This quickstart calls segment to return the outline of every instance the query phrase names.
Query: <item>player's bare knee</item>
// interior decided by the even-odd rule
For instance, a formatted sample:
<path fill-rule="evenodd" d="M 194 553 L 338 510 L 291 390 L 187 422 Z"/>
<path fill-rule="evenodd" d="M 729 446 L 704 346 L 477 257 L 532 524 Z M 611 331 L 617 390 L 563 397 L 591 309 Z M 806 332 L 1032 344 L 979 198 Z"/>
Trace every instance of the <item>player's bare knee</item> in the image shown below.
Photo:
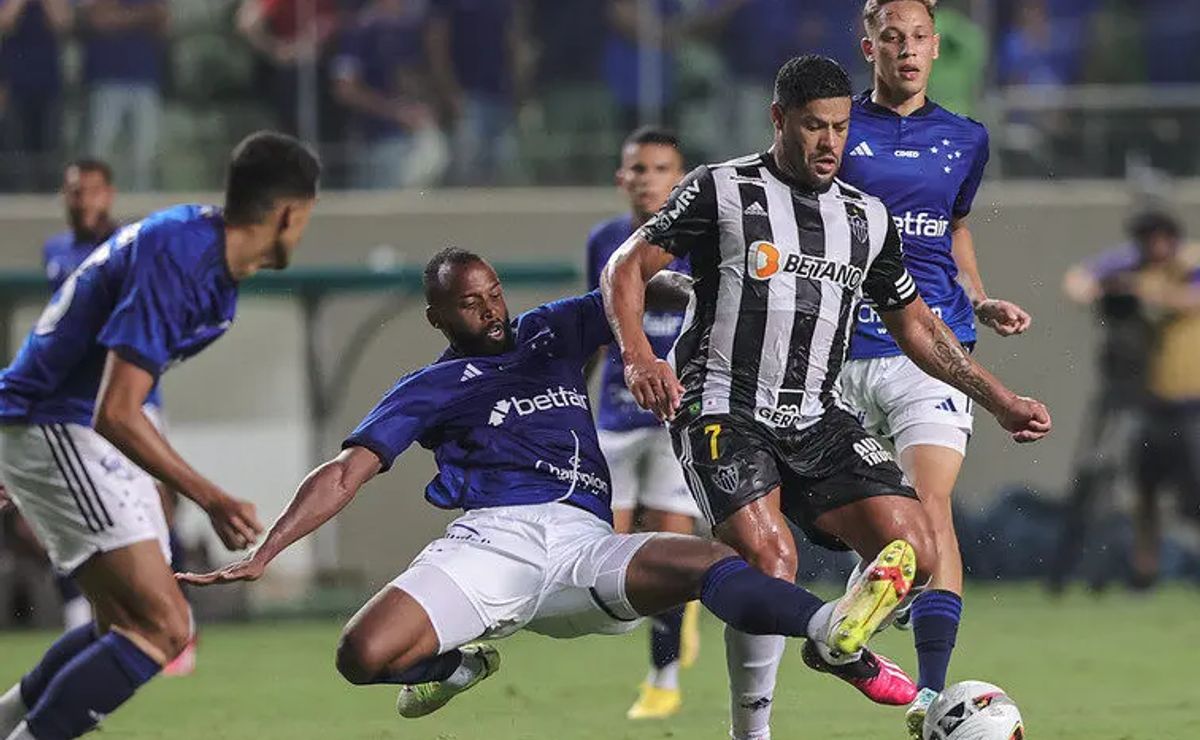
<path fill-rule="evenodd" d="M 783 538 L 775 538 L 758 543 L 750 553 L 743 553 L 743 557 L 755 568 L 771 576 L 788 580 L 794 579 L 798 568 L 798 556 L 793 543 Z"/>
<path fill-rule="evenodd" d="M 350 683 L 360 685 L 371 683 L 388 668 L 391 656 L 376 648 L 372 640 L 358 631 L 350 630 L 343 633 L 337 646 L 335 662 L 338 672 Z"/>

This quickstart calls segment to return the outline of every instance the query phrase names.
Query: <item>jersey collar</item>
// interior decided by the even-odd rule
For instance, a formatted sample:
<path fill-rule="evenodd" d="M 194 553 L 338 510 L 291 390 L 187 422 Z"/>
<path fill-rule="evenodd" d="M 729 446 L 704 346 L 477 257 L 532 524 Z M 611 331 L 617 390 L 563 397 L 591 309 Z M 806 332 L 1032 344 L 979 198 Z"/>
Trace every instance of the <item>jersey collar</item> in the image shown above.
<path fill-rule="evenodd" d="M 860 94 L 855 100 L 865 112 L 880 116 L 897 118 L 901 117 L 897 112 L 876 103 L 872 100 L 873 89 L 868 89 Z M 938 106 L 927 94 L 925 104 L 920 108 L 905 117 L 919 117 L 926 116 L 934 112 Z"/>

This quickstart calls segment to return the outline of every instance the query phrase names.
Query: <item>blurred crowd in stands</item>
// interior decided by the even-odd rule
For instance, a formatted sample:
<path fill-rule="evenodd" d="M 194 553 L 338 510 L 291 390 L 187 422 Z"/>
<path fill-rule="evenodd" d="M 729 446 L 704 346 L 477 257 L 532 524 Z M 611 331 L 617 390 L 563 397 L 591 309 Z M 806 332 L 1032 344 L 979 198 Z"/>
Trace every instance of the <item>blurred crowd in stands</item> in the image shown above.
<path fill-rule="evenodd" d="M 661 122 L 686 130 L 690 155 L 715 158 L 763 148 L 768 125 L 764 107 L 780 62 L 802 51 L 823 52 L 844 62 L 864 88 L 870 84 L 858 47 L 862 33 L 860 0 L 0 0 L 0 106 L 3 116 L 0 186 L 11 191 L 50 189 L 65 156 L 86 154 L 114 160 L 122 183 L 133 189 L 209 186 L 218 166 L 204 159 L 252 126 L 272 125 L 318 140 L 334 167 L 334 185 L 374 188 L 523 183 L 595 183 L 610 177 L 612 144 L 636 123 Z M 943 0 L 938 7 L 943 50 L 932 87 L 940 103 L 976 117 L 987 92 L 1025 85 L 1060 87 L 1083 83 L 1165 85 L 1200 82 L 1200 3 L 1171 0 Z"/>

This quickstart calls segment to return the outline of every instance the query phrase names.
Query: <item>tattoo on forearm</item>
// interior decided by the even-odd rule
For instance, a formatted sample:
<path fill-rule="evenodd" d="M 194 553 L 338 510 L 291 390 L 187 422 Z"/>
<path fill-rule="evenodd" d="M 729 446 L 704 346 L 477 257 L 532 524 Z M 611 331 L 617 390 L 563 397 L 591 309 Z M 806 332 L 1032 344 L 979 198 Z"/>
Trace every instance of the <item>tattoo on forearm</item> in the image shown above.
<path fill-rule="evenodd" d="M 962 391 L 986 408 L 991 406 L 994 399 L 993 389 L 981 372 L 982 369 L 940 319 L 931 314 L 928 321 L 928 327 L 932 341 L 932 351 L 931 356 L 936 368 L 946 381 Z"/>

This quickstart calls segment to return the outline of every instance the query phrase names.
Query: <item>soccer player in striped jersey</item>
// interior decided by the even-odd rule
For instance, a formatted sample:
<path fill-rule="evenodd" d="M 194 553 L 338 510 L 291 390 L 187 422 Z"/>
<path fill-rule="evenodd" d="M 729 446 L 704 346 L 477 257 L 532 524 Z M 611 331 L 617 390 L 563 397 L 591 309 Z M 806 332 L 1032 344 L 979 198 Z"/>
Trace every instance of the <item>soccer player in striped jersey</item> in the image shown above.
<path fill-rule="evenodd" d="M 938 49 L 933 0 L 867 0 L 863 12 L 866 35 L 862 49 L 874 69 L 874 89 L 855 97 L 842 180 L 881 199 L 891 212 L 904 243 L 904 262 L 923 298 L 965 348 L 974 348 L 976 319 L 1002 336 L 1020 334 L 1030 326 L 1030 317 L 1017 304 L 989 297 L 979 274 L 968 216 L 988 158 L 988 132 L 981 124 L 940 107 L 928 98 L 926 88 Z M 962 610 L 962 563 L 952 518 L 951 496 L 973 426 L 971 397 L 919 367 L 894 340 L 877 306 L 867 299 L 858 309 L 848 362 L 841 375 L 846 400 L 855 408 L 868 431 L 891 440 L 902 469 L 917 491 L 933 525 L 939 553 L 930 587 L 919 595 L 897 624 L 913 628 L 919 666 L 919 694 L 906 715 L 910 736 L 919 740 L 927 707 L 944 687 Z"/>
<path fill-rule="evenodd" d="M 771 114 L 776 133 L 770 151 L 694 170 L 675 190 L 665 207 L 616 252 L 601 278 L 606 306 L 625 364 L 626 383 L 639 403 L 672 422 L 672 433 L 687 479 L 717 536 L 770 575 L 794 579 L 797 565 L 789 518 L 816 543 L 874 558 L 888 541 L 904 539 L 916 550 L 919 583 L 928 580 L 939 558 L 927 513 L 886 449 L 860 425 L 841 399 L 837 382 L 854 322 L 854 309 L 864 293 L 872 299 L 890 332 L 919 367 L 962 391 L 989 411 L 1019 441 L 1035 441 L 1050 431 L 1050 417 L 1042 403 L 1016 395 L 978 364 L 922 299 L 904 265 L 901 239 L 892 216 L 880 201 L 837 180 L 850 122 L 852 92 L 848 75 L 835 61 L 811 55 L 790 60 L 779 72 Z M 734 740 L 769 739 L 769 713 L 782 644 L 776 639 L 727 632 Z M 679 256 L 690 256 L 696 295 L 670 364 L 655 357 L 642 328 L 644 283 Z M 838 675 L 877 703 L 906 704 L 916 698 L 916 686 L 896 668 L 867 652 L 835 656 L 809 641 L 803 654 L 810 667 Z"/>

